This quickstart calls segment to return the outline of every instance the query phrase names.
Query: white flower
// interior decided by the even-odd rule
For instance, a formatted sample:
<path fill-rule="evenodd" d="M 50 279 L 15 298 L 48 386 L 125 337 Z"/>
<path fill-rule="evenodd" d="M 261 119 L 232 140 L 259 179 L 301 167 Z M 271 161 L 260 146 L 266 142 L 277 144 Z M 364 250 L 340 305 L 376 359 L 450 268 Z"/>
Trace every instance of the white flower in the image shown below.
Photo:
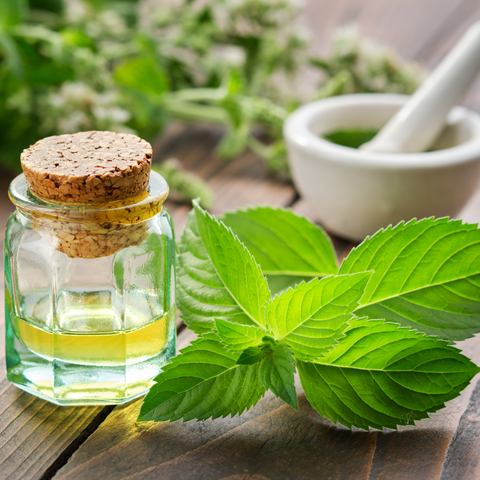
<path fill-rule="evenodd" d="M 242 48 L 232 45 L 217 45 L 212 48 L 212 55 L 215 59 L 220 61 L 224 63 L 228 66 L 239 67 L 243 65 L 246 57 L 245 52 Z"/>
<path fill-rule="evenodd" d="M 62 107 L 65 103 L 65 99 L 61 94 L 57 93 L 53 93 L 48 96 L 48 103 L 53 107 L 58 108 Z"/>
<path fill-rule="evenodd" d="M 113 10 L 109 10 L 99 14 L 98 19 L 99 23 L 107 33 L 115 37 L 124 35 L 128 32 L 128 28 L 124 20 L 118 13 Z"/>
<path fill-rule="evenodd" d="M 95 98 L 95 93 L 90 86 L 83 82 L 65 82 L 61 85 L 59 94 L 64 98 L 65 102 L 71 101 L 85 103 L 92 103 Z"/>
<path fill-rule="evenodd" d="M 42 126 L 45 130 L 67 133 L 78 131 L 95 129 L 102 130 L 127 131 L 128 129 L 123 123 L 129 121 L 131 117 L 130 112 L 118 106 L 118 93 L 114 90 L 103 92 L 98 92 L 85 82 L 65 82 L 59 87 L 52 89 L 39 108 L 46 120 Z"/>
<path fill-rule="evenodd" d="M 67 23 L 71 23 L 74 24 L 79 23 L 85 20 L 88 15 L 87 3 L 81 0 L 65 0 L 64 4 L 64 8 L 65 16 Z"/>
<path fill-rule="evenodd" d="M 131 113 L 128 111 L 119 107 L 112 107 L 110 111 L 110 119 L 115 122 L 118 123 L 124 123 L 130 120 L 131 118 Z"/>

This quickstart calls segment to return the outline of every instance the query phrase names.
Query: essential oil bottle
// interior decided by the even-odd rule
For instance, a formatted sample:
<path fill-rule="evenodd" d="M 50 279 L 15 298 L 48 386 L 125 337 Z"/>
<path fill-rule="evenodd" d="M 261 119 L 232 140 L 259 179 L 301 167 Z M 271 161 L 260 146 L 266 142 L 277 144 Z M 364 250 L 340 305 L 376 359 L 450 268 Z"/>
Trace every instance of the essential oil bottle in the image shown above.
<path fill-rule="evenodd" d="M 11 183 L 9 195 L 16 208 L 7 225 L 5 245 L 6 358 L 8 379 L 19 387 L 42 398 L 61 405 L 119 404 L 144 394 L 165 363 L 175 352 L 175 247 L 172 221 L 163 204 L 168 194 L 168 186 L 162 177 L 150 169 L 152 150 L 148 143 L 133 135 L 108 132 L 84 132 L 76 134 L 51 137 L 41 140 L 22 153 L 23 173 Z"/>

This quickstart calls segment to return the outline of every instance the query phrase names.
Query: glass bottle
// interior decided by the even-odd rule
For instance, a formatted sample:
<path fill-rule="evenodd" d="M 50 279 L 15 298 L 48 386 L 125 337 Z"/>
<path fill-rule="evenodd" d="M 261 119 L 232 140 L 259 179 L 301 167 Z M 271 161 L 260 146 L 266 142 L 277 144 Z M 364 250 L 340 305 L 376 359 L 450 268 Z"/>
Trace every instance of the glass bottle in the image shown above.
<path fill-rule="evenodd" d="M 168 193 L 168 186 L 161 176 L 152 171 L 148 190 L 135 198 L 106 204 L 82 205 L 49 203 L 31 192 L 23 175 L 18 176 L 10 185 L 9 196 L 16 207 L 7 224 L 5 243 L 6 359 L 8 380 L 26 391 L 60 405 L 120 404 L 145 393 L 164 364 L 175 352 L 175 252 L 174 233 L 171 217 L 163 205 Z"/>

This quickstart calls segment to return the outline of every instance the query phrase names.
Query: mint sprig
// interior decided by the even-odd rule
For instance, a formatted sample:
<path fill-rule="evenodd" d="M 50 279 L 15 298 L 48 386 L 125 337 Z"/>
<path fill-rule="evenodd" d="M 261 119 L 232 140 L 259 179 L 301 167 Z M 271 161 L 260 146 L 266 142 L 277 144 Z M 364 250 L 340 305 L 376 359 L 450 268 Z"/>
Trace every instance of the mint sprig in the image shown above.
<path fill-rule="evenodd" d="M 352 252 L 337 273 L 333 248 L 322 230 L 287 210 L 264 207 L 227 214 L 223 223 L 204 211 L 195 203 L 178 249 L 178 284 L 179 304 L 183 321 L 201 336 L 166 366 L 145 398 L 138 420 L 197 420 L 238 414 L 255 405 L 268 389 L 294 408 L 298 408 L 294 379 L 296 368 L 308 401 L 319 413 L 350 428 L 396 428 L 400 425 L 409 425 L 440 409 L 463 390 L 480 369 L 449 343 L 480 331 L 478 292 L 480 285 L 480 230 L 475 226 L 445 219 L 414 221 L 381 231 Z M 281 278 L 291 287 L 271 298 L 270 278 Z M 283 256 L 282 242 L 287 246 Z"/>

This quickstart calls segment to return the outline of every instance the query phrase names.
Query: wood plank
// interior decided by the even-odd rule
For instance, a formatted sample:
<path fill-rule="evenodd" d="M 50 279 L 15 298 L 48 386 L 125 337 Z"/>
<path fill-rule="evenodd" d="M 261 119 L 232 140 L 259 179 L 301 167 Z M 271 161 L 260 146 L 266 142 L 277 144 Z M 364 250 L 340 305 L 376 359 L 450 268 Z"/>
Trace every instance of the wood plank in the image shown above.
<path fill-rule="evenodd" d="M 81 442 L 101 424 L 114 407 L 61 407 L 42 400 L 19 389 L 9 383 L 5 378 L 2 370 L 3 378 L 0 382 L 0 468 L 2 473 L 0 478 L 19 479 L 35 479 L 39 478 L 60 459 L 67 454 L 67 458 L 60 463 L 62 466 Z M 187 331 L 184 335 L 179 338 L 178 348 L 182 348 L 196 336 Z"/>
<path fill-rule="evenodd" d="M 177 479 L 192 480 L 200 478 L 217 479 L 249 478 L 274 479 L 350 478 L 367 479 L 375 444 L 376 432 L 353 432 L 345 428 L 336 427 L 329 421 L 319 417 L 302 394 L 299 398 L 299 412 L 285 405 L 239 426 L 218 438 L 187 454 L 165 463 L 138 471 L 127 480 L 154 479 Z"/>
<path fill-rule="evenodd" d="M 181 456 L 215 439 L 236 427 L 279 406 L 280 401 L 269 394 L 254 408 L 240 416 L 216 421 L 192 422 L 156 423 L 150 422 L 135 424 L 141 402 L 137 400 L 121 409 L 117 408 L 73 456 L 69 462 L 54 476 L 55 480 L 66 479 L 74 479 L 101 478 L 105 480 L 127 478 L 131 475 Z"/>
<path fill-rule="evenodd" d="M 461 219 L 466 222 L 476 224 L 480 224 L 480 185 L 472 197 L 467 204 L 455 218 Z M 314 207 L 308 200 L 301 198 L 292 206 L 292 210 L 299 214 L 304 216 L 314 223 L 318 223 L 318 218 Z M 331 233 L 330 236 L 333 242 L 340 263 L 347 256 L 351 249 L 357 245 L 358 243 L 337 237 Z"/>
<path fill-rule="evenodd" d="M 341 1 L 331 0 L 317 0 L 308 2 L 300 18 L 313 34 L 312 49 L 315 54 L 325 55 L 328 51 L 333 32 L 339 27 L 356 23 L 362 36 L 369 37 L 396 50 L 404 59 L 414 59 L 435 65 L 440 57 L 434 57 L 431 50 L 444 43 L 453 42 L 451 28 L 457 25 L 461 30 L 463 21 L 473 21 L 478 13 L 479 0 L 424 0 L 420 2 L 416 0 L 358 0 Z"/>
<path fill-rule="evenodd" d="M 95 407 L 60 407 L 35 397 L 11 385 L 5 378 L 5 354 L 4 316 L 3 309 L 0 315 L 0 324 L 2 333 L 0 341 L 0 466 L 2 473 L 0 477 L 12 479 L 38 479 L 59 459 L 73 446 L 82 439 L 82 435 L 97 426 L 113 408 Z M 13 207 L 6 194 L 12 175 L 1 175 L 0 190 L 3 194 L 0 198 L 0 223 L 4 226 Z M 0 302 L 4 302 L 3 281 L 0 290 Z"/>
<path fill-rule="evenodd" d="M 424 44 L 418 46 L 414 54 L 414 58 L 418 61 L 426 64 L 431 68 L 437 65 L 455 44 L 460 38 L 470 25 L 480 18 L 480 0 L 457 0 L 450 5 L 442 5 L 441 11 L 446 7 L 448 11 L 448 16 L 443 15 L 439 23 L 437 21 L 437 27 L 432 35 L 430 35 Z"/>
<path fill-rule="evenodd" d="M 431 61 L 428 52 L 421 52 L 424 45 L 433 43 L 431 39 L 435 38 L 435 42 L 442 42 L 449 38 L 449 29 L 441 28 L 463 4 L 465 0 L 424 0 L 420 1 L 414 0 L 350 0 L 346 1 L 326 0 L 308 1 L 304 12 L 301 16 L 301 21 L 309 28 L 313 35 L 311 51 L 316 55 L 324 55 L 328 52 L 333 32 L 339 27 L 356 23 L 362 36 L 371 38 L 396 50 L 403 58 L 416 60 Z M 305 75 L 305 82 L 301 84 L 306 98 L 310 95 L 320 78 L 320 74 L 315 70 L 309 69 Z"/>
<path fill-rule="evenodd" d="M 171 147 L 165 148 L 162 154 L 165 158 L 170 157 L 176 157 L 190 170 L 198 174 L 208 182 L 216 193 L 216 202 L 213 210 L 219 213 L 223 211 L 225 207 L 233 208 L 250 204 L 262 203 L 288 205 L 295 196 L 294 188 L 290 184 L 277 182 L 269 175 L 262 161 L 252 153 L 247 153 L 232 161 L 226 162 L 218 158 L 212 148 L 219 140 L 222 131 L 216 128 L 204 127 L 188 129 L 181 133 L 182 141 L 171 141 Z M 125 426 L 125 433 L 119 435 L 123 442 L 128 441 L 136 445 L 130 437 L 132 431 L 137 432 L 134 422 L 142 401 L 138 401 L 126 406 L 117 407 L 111 415 L 112 422 L 107 421 L 104 428 L 118 428 L 120 423 Z M 170 210 L 174 220 L 177 238 L 183 229 L 190 207 L 186 205 L 181 205 L 169 203 L 166 207 Z M 269 408 L 273 404 L 280 403 L 275 399 L 270 397 L 264 401 L 264 408 Z M 217 436 L 223 432 L 226 426 L 219 430 L 218 426 L 212 429 L 211 435 Z M 249 420 L 244 414 L 241 418 L 234 420 L 236 424 Z M 91 461 L 94 466 L 101 465 L 105 460 L 102 456 L 97 462 Z M 96 441 L 97 437 L 101 438 L 102 432 L 98 431 L 92 438 L 92 442 Z M 91 454 L 87 445 L 81 450 Z M 97 455 L 101 452 L 96 445 L 94 450 Z M 251 415 L 259 415 L 263 410 L 259 410 Z M 120 475 L 125 469 L 124 465 L 117 474 Z M 180 435 L 176 426 L 175 435 Z M 69 468 L 75 463 L 69 462 Z M 110 432 L 106 438 L 111 439 Z M 154 450 L 158 448 L 153 444 Z M 186 453 L 182 450 L 181 454 Z"/>
<path fill-rule="evenodd" d="M 160 163 L 168 158 L 178 158 L 182 163 L 184 168 L 196 174 L 207 182 L 213 191 L 215 197 L 212 212 L 219 215 L 226 210 L 252 205 L 266 204 L 287 206 L 291 204 L 297 195 L 291 182 L 280 181 L 268 172 L 262 160 L 251 152 L 246 152 L 233 160 L 227 161 L 218 157 L 214 150 L 225 130 L 219 127 L 206 125 L 198 125 L 194 127 L 187 127 L 181 132 L 176 131 L 178 138 L 169 138 L 169 143 L 164 142 L 162 147 L 154 151 L 154 162 Z M 178 240 L 183 231 L 191 205 L 187 203 L 183 204 L 167 201 L 165 205 L 170 212 L 174 221 L 176 236 Z"/>
<path fill-rule="evenodd" d="M 367 4 L 357 19 L 361 32 L 394 49 L 405 59 L 417 59 L 417 52 L 431 37 L 435 35 L 461 4 L 463 0 L 440 1 L 436 0 L 391 0 L 387 2 L 376 0 Z"/>
<path fill-rule="evenodd" d="M 464 208 L 457 217 L 469 223 L 480 223 L 480 186 L 476 191 L 473 196 Z"/>
<path fill-rule="evenodd" d="M 265 464 L 270 466 L 278 463 L 281 467 L 272 478 L 285 478 L 285 473 L 289 468 L 282 462 L 289 454 L 279 445 L 273 445 L 268 457 L 268 462 L 264 459 L 262 451 L 264 446 L 272 442 L 272 437 L 279 438 L 279 444 L 284 438 L 290 449 L 294 445 L 294 463 L 301 457 L 302 465 L 312 457 L 311 452 L 306 460 L 297 453 L 304 450 L 305 444 L 304 439 L 293 439 L 287 434 L 293 430 L 301 436 L 304 428 L 308 430 L 307 426 L 296 417 L 285 431 L 280 431 L 276 423 L 270 432 L 267 427 L 272 425 L 272 418 L 278 416 L 280 425 L 293 411 L 287 407 L 282 407 L 271 412 L 252 419 L 241 425 L 236 426 L 213 441 L 209 440 L 204 446 L 174 460 L 168 461 L 162 465 L 162 461 L 166 461 L 165 453 L 161 447 L 154 451 L 162 450 L 161 457 L 152 460 L 149 451 L 149 445 L 156 443 L 139 439 L 145 432 L 131 434 L 131 424 L 126 422 L 130 427 L 125 427 L 125 436 L 119 435 L 123 439 L 114 448 L 106 447 L 109 443 L 110 434 L 107 433 L 107 422 L 99 428 L 77 453 L 69 464 L 59 472 L 58 478 L 85 478 L 97 473 L 107 474 L 105 465 L 114 466 L 113 476 L 136 478 L 137 474 L 143 478 L 168 478 L 179 475 L 183 478 L 197 478 L 196 474 L 202 473 L 213 478 L 240 475 L 246 472 L 260 476 L 264 474 L 271 478 L 271 471 L 263 472 L 252 467 L 252 460 L 260 456 Z M 372 473 L 380 478 L 385 478 L 385 467 L 382 471 L 381 460 L 386 458 L 386 454 L 391 453 L 389 449 L 390 445 L 386 439 L 388 434 L 368 434 L 347 432 L 350 439 L 364 435 L 369 439 L 367 452 L 362 451 L 360 456 L 353 455 L 355 449 L 343 448 L 344 455 L 337 455 L 342 448 L 336 445 L 334 451 L 329 451 L 329 455 L 310 468 L 314 470 L 305 469 L 311 474 L 320 465 L 334 461 L 332 469 L 322 469 L 321 474 L 339 474 L 341 467 L 345 477 L 366 478 L 370 469 L 370 462 L 365 459 L 373 459 L 374 440 L 379 435 L 383 435 L 376 453 L 376 463 Z M 192 163 L 193 156 L 185 162 L 189 167 L 201 173 L 221 195 L 213 210 L 219 212 L 227 206 L 233 208 L 251 199 L 250 181 L 236 182 L 238 174 L 248 176 L 252 166 L 238 161 L 228 168 L 210 169 L 208 165 L 199 167 L 199 163 Z M 125 451 L 138 451 L 134 448 L 138 442 L 143 448 L 147 448 L 147 452 L 144 456 L 149 460 L 139 462 L 135 457 L 135 468 L 131 468 L 132 456 L 124 463 L 121 458 Z M 138 407 L 131 405 L 128 414 L 118 409 L 112 415 L 112 421 L 116 426 L 121 418 L 135 418 Z M 350 10 L 346 17 L 353 18 L 358 16 L 364 2 L 348 2 Z M 329 441 L 338 440 L 340 428 L 329 426 L 330 434 Z M 378 14 L 369 25 L 386 25 L 384 33 L 390 33 L 388 20 L 380 23 Z M 266 432 L 259 443 L 249 442 L 245 446 L 245 439 L 255 438 L 258 432 Z M 323 421 L 329 423 L 313 413 L 314 416 L 307 421 L 309 427 Z M 232 196 L 231 177 L 237 185 L 236 193 Z M 180 431 L 176 431 L 175 435 L 181 435 L 185 429 L 189 429 L 190 424 L 185 424 Z M 213 163 L 219 160 L 211 158 L 203 161 Z M 324 449 L 315 444 L 315 453 Z M 155 426 L 147 430 L 153 432 L 161 427 Z M 442 465 L 436 457 L 434 466 Z M 201 428 L 208 428 L 204 424 L 209 422 L 201 422 Z M 434 2 L 429 2 L 430 9 L 434 8 Z M 390 15 L 396 15 L 395 9 L 392 9 Z M 302 425 L 297 431 L 293 426 Z M 308 408 L 302 399 L 302 407 Z M 212 468 L 206 470 L 203 463 Z M 297 211 L 301 210 L 301 205 L 297 205 Z M 444 12 L 444 16 L 449 15 L 450 11 Z M 412 43 L 408 46 L 413 49 L 415 45 Z M 162 440 L 165 433 L 162 427 Z M 180 451 L 176 451 L 173 456 L 178 455 Z M 362 445 L 368 442 L 362 439 Z M 345 470 L 345 464 L 351 468 Z M 248 192 L 248 199 L 243 195 Z M 198 434 L 191 434 L 195 439 Z M 210 421 L 209 426 L 216 423 Z M 405 46 L 404 53 L 408 50 Z M 240 460 L 236 461 L 240 454 Z M 235 456 L 235 462 L 231 461 Z M 115 467 L 119 464 L 119 470 Z M 132 470 L 136 472 L 132 476 Z"/>
<path fill-rule="evenodd" d="M 96 417 L 101 414 L 103 407 L 61 407 L 37 398 L 18 389 L 12 385 L 8 384 L 7 388 L 3 390 L 0 401 L 0 469 L 2 478 L 17 479 L 36 479 L 41 477 L 44 472 L 62 453 L 67 447 L 77 440 L 82 433 L 90 424 L 102 421 Z M 5 387 L 6 379 L 1 386 Z"/>
<path fill-rule="evenodd" d="M 445 20 L 441 28 L 437 29 L 436 33 L 429 38 L 428 42 L 417 51 L 414 58 L 421 62 L 425 62 L 430 68 L 434 68 L 438 64 L 472 24 L 480 19 L 480 0 L 462 0 L 451 12 Z M 476 78 L 461 104 L 478 111 L 480 110 L 480 77 Z"/>
<path fill-rule="evenodd" d="M 440 480 L 477 480 L 480 476 L 480 381 L 478 381 L 469 403 L 468 407 L 461 418 L 456 432 L 452 439 L 447 451 Z"/>

